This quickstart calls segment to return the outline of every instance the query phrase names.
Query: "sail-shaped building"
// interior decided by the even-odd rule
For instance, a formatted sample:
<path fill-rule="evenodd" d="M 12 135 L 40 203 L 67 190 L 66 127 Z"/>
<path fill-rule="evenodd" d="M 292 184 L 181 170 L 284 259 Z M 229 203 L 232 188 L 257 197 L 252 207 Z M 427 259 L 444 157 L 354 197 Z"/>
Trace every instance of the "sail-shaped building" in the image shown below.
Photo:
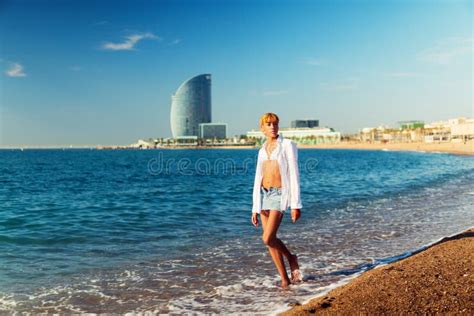
<path fill-rule="evenodd" d="M 199 136 L 199 124 L 204 123 L 210 123 L 212 118 L 211 115 L 211 74 L 201 74 L 187 80 L 180 86 L 172 97 L 170 120 L 173 138 L 176 138 L 186 136 Z"/>

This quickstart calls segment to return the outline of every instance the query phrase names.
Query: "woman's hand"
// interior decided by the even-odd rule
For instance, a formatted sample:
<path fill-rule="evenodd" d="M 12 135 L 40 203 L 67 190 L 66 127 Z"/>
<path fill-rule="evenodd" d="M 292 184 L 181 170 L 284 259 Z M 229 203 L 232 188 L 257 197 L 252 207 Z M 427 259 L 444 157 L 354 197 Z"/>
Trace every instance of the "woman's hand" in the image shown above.
<path fill-rule="evenodd" d="M 258 215 L 257 213 L 252 213 L 252 217 L 251 218 L 252 224 L 256 227 L 258 227 L 259 226 Z"/>
<path fill-rule="evenodd" d="M 291 218 L 293 223 L 297 223 L 295 222 L 300 218 L 301 214 L 300 209 L 291 209 Z"/>

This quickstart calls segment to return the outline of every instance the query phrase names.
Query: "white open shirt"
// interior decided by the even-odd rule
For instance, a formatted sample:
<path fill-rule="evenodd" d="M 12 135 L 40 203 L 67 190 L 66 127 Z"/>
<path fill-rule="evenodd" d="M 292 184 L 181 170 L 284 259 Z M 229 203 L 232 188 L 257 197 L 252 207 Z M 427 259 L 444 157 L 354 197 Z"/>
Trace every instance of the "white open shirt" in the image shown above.
<path fill-rule="evenodd" d="M 261 184 L 263 176 L 263 162 L 266 160 L 278 160 L 282 184 L 282 195 L 280 207 L 281 210 L 286 210 L 289 206 L 293 209 L 301 209 L 302 205 L 300 195 L 300 185 L 298 165 L 298 153 L 296 145 L 293 141 L 286 139 L 285 140 L 280 134 L 277 139 L 277 145 L 269 157 L 266 151 L 267 142 L 264 143 L 258 154 L 255 178 L 253 192 L 253 204 L 252 213 L 261 213 Z"/>

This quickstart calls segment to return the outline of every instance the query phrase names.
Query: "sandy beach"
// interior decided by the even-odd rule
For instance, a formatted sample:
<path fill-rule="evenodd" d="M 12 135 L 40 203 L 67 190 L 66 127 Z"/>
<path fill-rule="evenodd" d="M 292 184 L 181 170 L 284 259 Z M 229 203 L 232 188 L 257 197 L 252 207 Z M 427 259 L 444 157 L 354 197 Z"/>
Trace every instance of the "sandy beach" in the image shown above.
<path fill-rule="evenodd" d="M 389 314 L 393 315 L 412 314 L 429 314 L 474 315 L 474 228 L 465 232 L 443 240 L 416 254 L 400 261 L 377 268 L 364 273 L 347 284 L 331 291 L 323 296 L 315 298 L 305 305 L 298 306 L 280 315 L 307 315 L 311 314 L 336 315 L 352 315 L 356 314 L 373 315 Z"/>
<path fill-rule="evenodd" d="M 384 144 L 380 143 L 370 143 L 348 142 L 332 143 L 313 145 L 298 145 L 299 148 L 310 148 L 333 149 L 349 149 L 372 150 L 384 150 L 407 151 L 415 151 L 438 152 L 466 155 L 474 155 L 474 141 L 470 141 L 465 143 L 453 143 L 451 142 L 441 143 L 388 143 Z"/>
<path fill-rule="evenodd" d="M 345 149 L 368 150 L 382 150 L 405 151 L 435 152 L 448 153 L 462 155 L 467 155 L 471 156 L 474 155 L 474 141 L 470 141 L 466 143 L 454 143 L 450 142 L 444 143 L 388 143 L 384 144 L 380 143 L 343 142 L 335 143 L 328 143 L 313 145 L 298 144 L 298 148 L 333 149 Z M 229 145 L 224 146 L 192 147 L 188 149 L 251 149 L 258 148 L 261 146 L 241 145 L 237 146 Z M 163 147 L 163 149 L 183 149 L 183 147 Z"/>

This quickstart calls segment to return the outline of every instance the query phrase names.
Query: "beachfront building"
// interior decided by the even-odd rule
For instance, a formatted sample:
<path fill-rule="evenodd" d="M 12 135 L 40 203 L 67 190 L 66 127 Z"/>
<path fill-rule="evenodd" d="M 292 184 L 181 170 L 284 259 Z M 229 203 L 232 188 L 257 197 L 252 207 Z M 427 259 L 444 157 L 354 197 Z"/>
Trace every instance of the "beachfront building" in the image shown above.
<path fill-rule="evenodd" d="M 416 120 L 412 120 L 408 121 L 399 121 L 398 123 L 400 127 L 402 130 L 407 129 L 411 130 L 415 129 L 419 129 L 419 128 L 423 129 L 425 124 L 424 121 Z"/>
<path fill-rule="evenodd" d="M 339 142 L 341 138 L 341 133 L 335 131 L 331 128 L 283 128 L 278 131 L 283 137 L 288 138 L 293 140 L 299 144 L 309 144 L 328 143 L 332 143 Z M 263 133 L 259 130 L 253 130 L 248 132 L 247 133 L 247 137 L 255 140 L 259 144 L 263 143 L 265 137 Z"/>
<path fill-rule="evenodd" d="M 385 126 L 380 126 L 378 127 L 368 127 L 364 128 L 360 131 L 359 136 L 360 141 L 367 143 L 378 143 L 399 142 L 407 142 L 411 141 L 409 131 L 401 130 L 392 128 Z"/>
<path fill-rule="evenodd" d="M 387 132 L 389 128 L 385 126 L 381 126 L 377 127 L 369 127 L 363 128 L 360 132 L 360 140 L 363 142 L 373 143 L 378 142 L 386 142 L 390 140 L 391 138 Z"/>
<path fill-rule="evenodd" d="M 176 146 L 184 146 L 184 147 L 188 146 L 193 147 L 198 145 L 198 136 L 180 136 L 175 138 L 174 137 L 174 141 L 173 145 Z"/>
<path fill-rule="evenodd" d="M 225 139 L 226 137 L 227 125 L 226 123 L 203 123 L 199 124 L 199 137 L 203 139 Z"/>
<path fill-rule="evenodd" d="M 140 139 L 137 142 L 128 146 L 129 148 L 138 149 L 149 149 L 157 147 L 153 139 L 146 140 Z"/>
<path fill-rule="evenodd" d="M 183 82 L 172 97 L 170 118 L 172 135 L 176 138 L 187 136 L 199 136 L 199 124 L 211 122 L 211 74 L 202 74 L 191 78 Z"/>
<path fill-rule="evenodd" d="M 440 121 L 436 122 L 433 122 L 429 124 L 425 125 L 424 132 L 424 140 L 426 143 L 441 142 L 449 142 L 451 139 L 451 128 L 447 121 Z"/>
<path fill-rule="evenodd" d="M 366 142 L 371 143 L 375 141 L 375 138 L 376 128 L 368 127 L 364 127 L 360 132 L 360 139 L 362 142 Z"/>
<path fill-rule="evenodd" d="M 319 120 L 309 119 L 305 119 L 307 120 L 295 120 L 291 121 L 290 127 L 293 128 L 312 128 L 319 127 Z"/>
<path fill-rule="evenodd" d="M 458 123 L 451 126 L 451 133 L 452 141 L 457 142 L 465 142 L 470 140 L 474 140 L 474 118 L 469 119 L 463 118 L 462 118 L 457 122 Z"/>
<path fill-rule="evenodd" d="M 369 127 L 362 129 L 359 134 L 361 142 L 378 143 L 385 143 L 389 142 L 396 143 L 424 142 L 428 143 L 439 142 L 465 142 L 474 139 L 474 119 L 459 118 L 443 121 L 439 121 L 426 124 L 421 121 L 405 121 L 399 122 L 400 128 L 398 129 L 381 126 L 373 128 Z"/>
<path fill-rule="evenodd" d="M 470 119 L 463 117 L 460 118 L 450 119 L 446 121 L 441 121 L 433 122 L 429 124 L 425 125 L 425 130 L 424 141 L 428 143 L 437 142 L 464 142 L 469 140 L 474 139 L 474 119 Z"/>

